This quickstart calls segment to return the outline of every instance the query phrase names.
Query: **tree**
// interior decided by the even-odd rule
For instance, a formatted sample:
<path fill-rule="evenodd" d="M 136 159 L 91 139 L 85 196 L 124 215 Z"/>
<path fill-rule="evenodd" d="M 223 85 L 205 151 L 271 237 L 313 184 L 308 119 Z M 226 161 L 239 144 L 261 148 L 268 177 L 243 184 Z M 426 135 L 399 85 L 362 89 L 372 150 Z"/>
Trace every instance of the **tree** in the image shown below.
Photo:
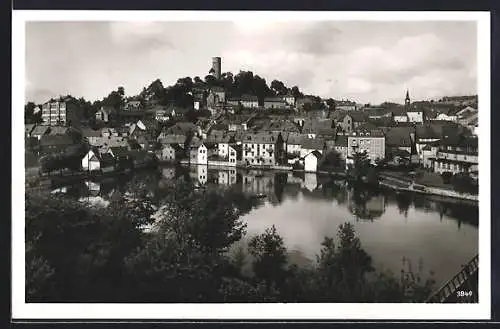
<path fill-rule="evenodd" d="M 326 100 L 326 104 L 327 104 L 329 110 L 331 111 L 335 110 L 335 100 L 331 98 L 330 98 Z"/>
<path fill-rule="evenodd" d="M 54 195 L 46 196 L 38 196 L 28 195 L 26 199 L 26 241 L 31 247 L 28 252 L 27 258 L 32 260 L 27 277 L 32 278 L 37 277 L 39 271 L 47 274 L 46 284 L 54 286 L 49 295 L 38 296 L 36 284 L 28 289 L 35 294 L 31 298 L 44 297 L 46 302 L 78 301 L 82 302 L 107 301 L 120 300 L 128 285 L 124 277 L 123 258 L 140 244 L 140 232 L 127 217 L 122 216 L 128 212 L 118 214 L 109 209 L 104 210 L 90 207 L 77 201 Z"/>
<path fill-rule="evenodd" d="M 264 281 L 269 289 L 273 286 L 280 285 L 286 275 L 286 269 L 285 267 L 287 263 L 286 251 L 283 240 L 277 233 L 275 226 L 273 225 L 270 229 L 266 229 L 263 234 L 253 237 L 250 241 L 248 247 L 249 252 L 255 259 L 253 262 L 253 269 L 255 276 L 259 279 Z"/>
<path fill-rule="evenodd" d="M 240 240 L 246 231 L 246 226 L 240 218 L 242 211 L 237 205 L 234 194 L 231 190 L 227 191 L 205 190 L 198 192 L 193 190 L 191 184 L 174 184 L 173 189 L 174 193 L 169 192 L 167 196 L 163 199 L 165 206 L 162 212 L 162 226 L 165 231 L 175 232 L 177 238 L 185 241 L 193 247 L 209 253 L 218 253 L 227 251 L 227 248 L 235 242 Z"/>
<path fill-rule="evenodd" d="M 35 109 L 37 108 L 36 104 L 33 102 L 29 102 L 25 105 L 24 112 L 24 119 L 26 124 L 34 124 L 43 122 L 41 115 L 42 115 L 42 111 L 41 110 L 36 113 L 35 114 Z"/>
<path fill-rule="evenodd" d="M 289 90 L 285 85 L 284 83 L 278 80 L 273 80 L 271 83 L 270 87 L 272 91 L 274 91 L 276 95 L 281 96 L 288 95 L 286 94 L 290 91 Z"/>
<path fill-rule="evenodd" d="M 360 182 L 364 180 L 368 173 L 371 166 L 370 164 L 370 160 L 366 151 L 361 152 L 357 152 L 353 154 L 353 163 L 349 167 L 349 173 L 350 177 L 354 179 L 356 182 Z"/>
<path fill-rule="evenodd" d="M 343 162 L 342 157 L 338 151 L 332 149 L 326 153 L 320 164 L 320 167 L 325 169 L 332 168 L 342 168 L 343 166 Z"/>
<path fill-rule="evenodd" d="M 301 93 L 298 87 L 299 86 L 293 86 L 291 89 L 291 94 L 296 98 L 302 98 L 304 96 L 303 93 Z"/>

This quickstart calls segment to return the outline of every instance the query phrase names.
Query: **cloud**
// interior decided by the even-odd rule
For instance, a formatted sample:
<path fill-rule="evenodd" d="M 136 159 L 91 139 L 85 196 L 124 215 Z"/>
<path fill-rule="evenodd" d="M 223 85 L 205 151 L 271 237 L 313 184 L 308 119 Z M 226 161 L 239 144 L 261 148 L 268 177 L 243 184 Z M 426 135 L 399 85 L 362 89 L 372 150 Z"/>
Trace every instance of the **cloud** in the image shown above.
<path fill-rule="evenodd" d="M 27 98 L 38 101 L 50 94 L 56 95 L 68 93 L 94 100 L 104 97 L 118 86 L 124 86 L 127 94 L 132 95 L 159 77 L 165 85 L 173 83 L 180 77 L 206 76 L 211 66 L 211 56 L 222 56 L 222 71 L 236 73 L 240 70 L 250 70 L 270 82 L 276 78 L 289 86 L 297 85 L 306 93 L 335 98 L 350 98 L 363 103 L 391 100 L 403 101 L 405 89 L 409 87 L 412 98 L 426 98 L 459 93 L 476 93 L 477 82 L 476 25 L 468 22 L 414 22 L 274 21 L 253 19 L 234 22 L 45 22 L 28 23 L 26 33 L 26 72 L 29 83 L 26 87 Z"/>

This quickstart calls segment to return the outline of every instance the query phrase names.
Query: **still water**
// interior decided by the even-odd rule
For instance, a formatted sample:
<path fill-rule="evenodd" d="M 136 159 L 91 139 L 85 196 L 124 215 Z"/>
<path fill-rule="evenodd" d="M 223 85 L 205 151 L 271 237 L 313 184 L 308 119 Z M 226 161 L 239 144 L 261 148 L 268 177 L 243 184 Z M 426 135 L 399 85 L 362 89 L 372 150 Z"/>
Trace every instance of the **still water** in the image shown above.
<path fill-rule="evenodd" d="M 355 191 L 347 186 L 342 179 L 312 174 L 277 173 L 253 170 L 248 171 L 211 169 L 204 165 L 192 168 L 161 167 L 158 172 L 142 172 L 126 179 L 109 179 L 99 182 L 79 182 L 56 190 L 78 198 L 94 199 L 105 205 L 109 200 L 126 192 L 128 179 L 133 181 L 133 185 L 144 184 L 154 190 L 158 188 L 167 188 L 173 179 L 181 178 L 193 180 L 201 185 L 215 185 L 221 188 L 239 186 L 244 193 L 266 195 L 261 204 L 243 217 L 248 226 L 247 235 L 242 244 L 251 237 L 274 225 L 286 244 L 292 263 L 307 264 L 315 260 L 325 236 L 334 237 L 340 224 L 347 222 L 353 223 L 363 247 L 372 257 L 375 266 L 380 270 L 390 270 L 398 276 L 402 269 L 411 270 L 425 278 L 431 274 L 438 286 L 453 277 L 478 251 L 478 205 L 460 203 L 424 196 L 396 193 L 392 191 Z"/>

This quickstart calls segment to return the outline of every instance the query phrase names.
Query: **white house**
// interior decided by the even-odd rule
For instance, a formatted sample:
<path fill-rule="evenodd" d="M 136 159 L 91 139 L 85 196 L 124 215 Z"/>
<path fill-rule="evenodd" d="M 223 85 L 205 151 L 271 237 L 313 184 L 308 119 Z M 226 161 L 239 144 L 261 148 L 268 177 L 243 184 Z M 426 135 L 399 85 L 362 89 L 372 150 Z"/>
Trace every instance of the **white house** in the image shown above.
<path fill-rule="evenodd" d="M 396 122 L 408 122 L 408 120 L 409 120 L 407 115 L 406 114 L 403 114 L 399 115 L 395 115 L 393 116 L 393 120 Z"/>
<path fill-rule="evenodd" d="M 83 158 L 81 162 L 82 168 L 85 171 L 94 171 L 98 170 L 101 171 L 106 172 L 114 170 L 114 159 L 112 155 L 107 153 L 101 154 L 96 150 L 90 150 Z"/>
<path fill-rule="evenodd" d="M 407 112 L 408 122 L 412 122 L 423 123 L 424 119 L 424 116 L 423 111 L 413 110 Z"/>
<path fill-rule="evenodd" d="M 318 151 L 313 151 L 305 156 L 304 159 L 304 168 L 305 172 L 316 172 L 317 170 L 318 163 L 322 156 L 322 154 Z"/>
<path fill-rule="evenodd" d="M 458 118 L 457 115 L 453 115 L 445 113 L 439 113 L 434 120 L 438 120 L 447 121 L 457 122 Z"/>
<path fill-rule="evenodd" d="M 202 164 L 207 165 L 208 163 L 208 150 L 207 148 L 201 140 L 198 139 L 194 139 L 196 140 L 193 140 L 190 146 L 190 163 L 193 164 Z"/>

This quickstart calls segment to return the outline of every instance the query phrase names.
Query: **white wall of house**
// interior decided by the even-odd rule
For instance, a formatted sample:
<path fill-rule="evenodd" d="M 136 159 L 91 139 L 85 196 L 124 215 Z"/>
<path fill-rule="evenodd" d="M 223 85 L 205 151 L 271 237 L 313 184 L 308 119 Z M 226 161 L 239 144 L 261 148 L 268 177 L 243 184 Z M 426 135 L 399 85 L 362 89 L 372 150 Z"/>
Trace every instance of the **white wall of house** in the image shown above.
<path fill-rule="evenodd" d="M 417 122 L 422 123 L 423 121 L 423 112 L 421 111 L 416 111 L 414 112 L 407 112 L 408 120 L 408 122 Z"/>
<path fill-rule="evenodd" d="M 394 116 L 393 119 L 395 122 L 408 122 L 408 116 L 406 115 L 397 115 L 399 116 Z"/>
<path fill-rule="evenodd" d="M 385 159 L 385 137 L 361 136 L 349 136 L 348 139 L 347 157 L 352 157 L 354 153 L 358 152 L 362 152 L 366 151 L 370 160 L 373 162 L 378 159 Z"/>
<path fill-rule="evenodd" d="M 237 151 L 233 148 L 229 146 L 228 147 L 229 152 L 228 150 L 229 165 L 232 166 L 236 166 L 237 162 Z"/>
<path fill-rule="evenodd" d="M 318 159 L 316 155 L 312 152 L 305 156 L 304 161 L 304 170 L 307 172 L 316 172 L 317 170 Z"/>
<path fill-rule="evenodd" d="M 253 101 L 247 100 L 241 100 L 241 103 L 243 107 L 250 108 L 254 108 L 258 107 L 258 102 L 257 100 Z"/>
<path fill-rule="evenodd" d="M 96 170 L 100 170 L 100 163 L 98 159 L 97 160 L 96 155 L 91 149 L 83 158 L 81 162 L 82 168 L 83 170 L 88 171 Z"/>
<path fill-rule="evenodd" d="M 227 143 L 219 143 L 218 146 L 218 155 L 222 157 L 226 157 L 228 156 L 229 148 L 229 144 Z"/>
<path fill-rule="evenodd" d="M 275 165 L 275 154 L 274 156 L 275 145 L 273 144 L 243 143 L 243 161 L 247 162 L 251 165 Z"/>
<path fill-rule="evenodd" d="M 442 120 L 447 121 L 456 122 L 458 119 L 456 115 L 448 115 L 444 113 L 439 113 L 435 119 L 436 120 Z"/>
<path fill-rule="evenodd" d="M 198 151 L 197 162 L 199 164 L 206 164 L 208 163 L 207 152 L 207 148 L 203 144 L 198 147 Z"/>
<path fill-rule="evenodd" d="M 295 153 L 300 154 L 301 146 L 300 144 L 287 144 L 286 148 L 286 152 L 290 154 L 291 154 Z"/>

